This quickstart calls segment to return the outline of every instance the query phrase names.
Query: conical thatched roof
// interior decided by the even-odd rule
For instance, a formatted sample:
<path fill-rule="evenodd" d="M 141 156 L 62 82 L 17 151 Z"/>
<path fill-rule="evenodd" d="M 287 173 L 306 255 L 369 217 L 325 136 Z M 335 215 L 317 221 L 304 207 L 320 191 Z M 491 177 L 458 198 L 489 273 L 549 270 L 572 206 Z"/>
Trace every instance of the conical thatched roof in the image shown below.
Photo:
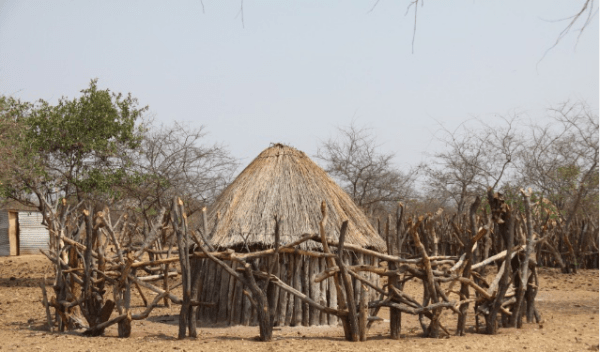
<path fill-rule="evenodd" d="M 284 219 L 281 235 L 281 244 L 289 243 L 299 238 L 304 234 L 318 234 L 319 224 L 321 217 L 321 202 L 325 201 L 327 205 L 328 221 L 326 228 L 329 240 L 338 241 L 341 224 L 345 219 L 349 220 L 346 243 L 352 244 L 381 251 L 385 250 L 386 244 L 376 232 L 363 213 L 352 200 L 327 174 L 304 153 L 293 148 L 279 144 L 275 144 L 261 153 L 234 181 L 223 193 L 211 208 L 209 215 L 209 226 L 214 226 L 217 212 L 221 215 L 211 239 L 212 244 L 219 248 L 243 246 L 246 238 L 249 246 L 255 245 L 270 247 L 274 244 L 275 213 Z M 302 244 L 302 249 L 321 249 L 320 244 L 310 241 Z"/>

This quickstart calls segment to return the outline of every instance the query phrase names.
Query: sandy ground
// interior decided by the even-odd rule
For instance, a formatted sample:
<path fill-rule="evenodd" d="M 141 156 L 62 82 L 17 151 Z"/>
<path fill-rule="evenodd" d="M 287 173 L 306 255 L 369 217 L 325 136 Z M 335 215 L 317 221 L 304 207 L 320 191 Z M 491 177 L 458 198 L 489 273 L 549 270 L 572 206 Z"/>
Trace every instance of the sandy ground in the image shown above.
<path fill-rule="evenodd" d="M 76 333 L 51 333 L 47 331 L 39 284 L 43 280 L 44 270 L 48 270 L 48 285 L 52 283 L 48 261 L 42 256 L 23 256 L 19 257 L 0 257 L 0 351 L 7 351 L 236 351 L 240 352 L 261 351 L 433 351 L 463 351 L 467 350 L 504 351 L 526 350 L 531 351 L 597 351 L 599 342 L 599 286 L 597 270 L 583 271 L 574 275 L 564 275 L 553 269 L 540 269 L 540 290 L 537 304 L 543 319 L 542 324 L 525 324 L 523 329 L 502 328 L 496 336 L 476 334 L 471 309 L 467 336 L 436 339 L 423 338 L 416 317 L 403 315 L 402 339 L 397 341 L 388 339 L 388 323 L 376 323 L 370 331 L 367 342 L 353 343 L 344 341 L 342 327 L 288 327 L 274 330 L 274 341 L 268 343 L 255 341 L 259 327 L 200 327 L 198 339 L 176 340 L 178 305 L 171 308 L 159 307 L 152 312 L 149 320 L 132 322 L 132 337 L 123 339 L 117 337 L 116 325 L 109 328 L 103 337 L 83 337 Z M 446 311 L 444 320 L 452 333 L 457 317 Z M 388 318 L 386 310 L 379 316 Z M 137 297 L 134 302 L 141 302 Z"/>

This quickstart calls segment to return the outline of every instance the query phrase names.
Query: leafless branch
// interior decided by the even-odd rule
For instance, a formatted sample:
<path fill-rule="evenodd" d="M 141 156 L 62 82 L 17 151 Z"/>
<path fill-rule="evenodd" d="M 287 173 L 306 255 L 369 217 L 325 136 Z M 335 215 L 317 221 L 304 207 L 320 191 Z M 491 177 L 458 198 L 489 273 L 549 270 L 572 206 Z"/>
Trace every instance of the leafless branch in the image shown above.
<path fill-rule="evenodd" d="M 376 0 L 376 1 L 372 7 L 367 13 L 371 13 L 375 8 L 378 4 L 380 0 Z"/>
<path fill-rule="evenodd" d="M 560 32 L 556 40 L 552 46 L 545 51 L 542 57 L 538 62 L 537 65 L 539 65 L 551 50 L 555 48 L 564 38 L 568 34 L 572 31 L 574 26 L 583 18 L 583 25 L 577 31 L 579 32 L 577 38 L 575 46 L 578 44 L 582 34 L 589 25 L 592 19 L 597 15 L 598 11 L 595 5 L 595 0 L 584 0 L 583 5 L 577 13 L 569 17 L 562 19 L 553 21 L 555 22 L 568 20 L 569 22 L 567 26 Z"/>
<path fill-rule="evenodd" d="M 414 7 L 414 22 L 413 31 L 412 44 L 411 42 L 412 48 L 412 52 L 414 55 L 414 46 L 417 28 L 417 13 L 419 2 L 420 0 L 414 0 L 408 5 L 407 10 L 405 16 L 413 5 Z"/>
<path fill-rule="evenodd" d="M 244 15 L 243 0 L 241 0 L 240 3 L 240 9 L 236 17 L 237 19 L 237 16 L 241 16 L 242 27 L 245 28 L 244 19 Z"/>

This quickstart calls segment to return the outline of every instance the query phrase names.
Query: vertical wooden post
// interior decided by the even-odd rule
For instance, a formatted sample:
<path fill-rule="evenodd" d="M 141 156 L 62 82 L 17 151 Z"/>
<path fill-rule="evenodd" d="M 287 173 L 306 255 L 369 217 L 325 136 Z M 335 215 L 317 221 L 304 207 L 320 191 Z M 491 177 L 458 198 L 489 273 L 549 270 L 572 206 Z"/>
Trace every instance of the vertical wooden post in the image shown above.
<path fill-rule="evenodd" d="M 252 304 L 247 294 L 242 294 L 242 301 L 243 303 L 242 308 L 241 321 L 240 323 L 245 326 L 249 326 L 250 324 L 251 315 L 252 311 Z M 246 289 L 246 287 L 243 287 L 242 290 Z"/>
<path fill-rule="evenodd" d="M 399 309 L 391 307 L 390 310 L 390 337 L 393 339 L 400 339 L 401 327 L 401 312 Z M 399 284 L 398 276 L 394 275 L 394 276 L 389 277 L 389 285 L 400 289 Z M 388 216 L 388 220 L 386 224 L 386 237 L 392 238 L 391 237 L 389 225 L 390 221 Z M 388 266 L 389 270 L 396 270 L 397 266 L 395 262 L 389 261 Z M 387 249 L 389 255 L 393 255 L 393 250 L 394 246 L 390 244 Z M 398 232 L 399 221 L 397 219 L 396 224 L 396 232 Z M 398 233 L 394 236 L 394 237 L 398 237 Z M 389 287 L 387 291 L 390 291 Z"/>
<path fill-rule="evenodd" d="M 390 337 L 393 339 L 400 339 L 401 335 L 401 324 L 402 314 L 400 310 L 396 308 L 390 308 Z M 389 285 L 397 288 L 401 289 L 398 276 L 394 275 L 394 276 L 389 277 Z M 388 262 L 389 270 L 396 270 L 397 266 L 395 262 Z"/>
<path fill-rule="evenodd" d="M 268 304 L 268 300 L 263 290 L 259 287 L 254 278 L 250 264 L 247 263 L 244 265 L 245 269 L 245 275 L 248 282 L 248 287 L 252 294 L 253 305 L 256 307 L 257 316 L 260 332 L 260 341 L 272 341 L 272 334 L 273 326 L 270 317 L 270 310 Z"/>
<path fill-rule="evenodd" d="M 275 225 L 274 236 L 275 253 L 270 257 L 265 258 L 266 262 L 265 262 L 269 276 L 273 273 L 274 270 L 279 271 L 279 255 L 280 237 L 283 225 L 283 219 L 276 214 L 274 216 Z M 269 305 L 270 309 L 269 316 L 270 322 L 268 323 L 272 326 L 275 318 L 276 312 L 276 299 L 277 291 L 273 286 L 273 289 L 269 290 L 270 277 L 268 277 L 265 281 L 263 292 L 267 294 L 267 298 Z"/>
<path fill-rule="evenodd" d="M 503 217 L 503 223 L 499 225 L 499 230 L 506 244 L 507 250 L 505 260 L 503 266 L 504 270 L 497 290 L 495 299 L 491 305 L 490 311 L 486 319 L 486 329 L 487 333 L 492 335 L 496 334 L 498 326 L 496 317 L 501 306 L 506 292 L 509 286 L 512 266 L 511 264 L 513 243 L 514 239 L 514 215 L 509 212 Z"/>
<path fill-rule="evenodd" d="M 229 285 L 234 287 L 233 294 L 231 316 L 230 325 L 236 325 L 241 324 L 243 305 L 243 284 L 237 280 L 232 277 L 232 281 Z M 233 270 L 236 270 L 239 266 L 238 262 L 233 262 L 232 267 Z"/>
<path fill-rule="evenodd" d="M 285 325 L 287 326 L 291 325 L 294 317 L 294 305 L 295 303 L 294 296 L 288 293 L 287 300 L 287 305 L 285 317 Z M 293 275 L 294 271 L 292 266 L 287 270 L 287 274 L 285 278 L 286 283 L 291 286 L 294 280 Z M 295 265 L 290 257 L 289 265 Z"/>
<path fill-rule="evenodd" d="M 360 341 L 366 341 L 367 339 L 368 310 L 368 293 L 369 289 L 364 285 L 360 284 L 361 288 L 360 294 L 359 309 L 359 337 Z"/>
<path fill-rule="evenodd" d="M 43 303 L 45 307 L 45 309 L 47 321 L 49 331 L 52 332 L 54 331 L 54 323 L 51 316 L 48 301 L 46 288 L 45 283 L 46 279 L 46 275 L 44 275 L 44 279 L 43 280 L 40 284 L 41 290 L 42 288 L 43 299 Z"/>
<path fill-rule="evenodd" d="M 197 317 L 189 317 L 191 288 L 189 265 L 189 257 L 187 254 L 187 241 L 184 242 L 184 234 L 179 225 L 180 222 L 185 231 L 185 222 L 183 218 L 183 214 L 180 214 L 178 205 L 181 201 L 177 196 L 173 200 L 171 215 L 171 222 L 177 238 L 178 249 L 182 276 L 183 296 L 182 306 L 180 311 L 178 339 L 182 339 L 186 336 L 186 332 L 188 328 L 190 318 L 194 319 Z"/>
<path fill-rule="evenodd" d="M 477 232 L 477 227 L 475 215 L 481 201 L 481 200 L 478 196 L 470 208 L 469 216 L 471 228 L 471 235 L 466 234 L 467 240 L 463 249 L 465 250 L 465 262 L 463 272 L 463 277 L 470 278 L 471 274 L 472 258 L 472 252 L 474 243 L 473 239 Z M 458 318 L 456 332 L 456 336 L 464 336 L 466 328 L 467 312 L 469 304 L 467 303 L 462 303 L 459 308 L 460 314 Z M 468 284 L 464 283 L 461 283 L 460 295 L 461 294 L 460 300 L 467 300 L 470 296 Z"/>
<path fill-rule="evenodd" d="M 214 250 L 211 245 L 209 240 L 210 240 L 209 236 L 207 218 L 206 214 L 207 208 L 203 206 L 202 211 L 202 218 L 203 222 L 202 224 L 203 226 L 202 237 L 207 246 L 210 251 Z"/>
<path fill-rule="evenodd" d="M 209 260 L 205 260 L 202 269 L 202 275 L 200 279 L 202 283 L 199 290 L 199 295 L 201 300 L 208 301 L 211 293 L 211 289 L 214 281 L 214 272 L 217 264 Z M 208 320 L 207 318 L 208 316 L 207 307 L 201 306 L 198 310 L 198 317 L 203 320 Z"/>
<path fill-rule="evenodd" d="M 130 309 L 131 301 L 131 281 L 126 277 L 126 285 L 125 290 L 123 294 L 123 300 L 125 311 L 127 317 L 118 323 L 118 333 L 119 337 L 125 338 L 130 337 L 131 333 L 131 313 Z M 132 260 L 129 257 L 128 260 Z"/>
<path fill-rule="evenodd" d="M 349 260 L 348 263 L 352 263 L 352 265 L 363 265 L 364 263 L 363 256 L 365 256 L 361 253 L 351 253 L 353 254 L 348 253 Z M 354 296 L 357 301 L 357 304 L 360 298 L 361 292 L 361 288 L 362 284 L 359 279 L 353 278 L 352 283 L 353 283 L 354 291 Z"/>
<path fill-rule="evenodd" d="M 386 217 L 384 232 L 386 242 L 386 246 L 387 252 L 389 255 L 392 251 L 393 244 L 392 243 L 392 237 L 390 233 L 390 218 L 389 213 Z"/>
<path fill-rule="evenodd" d="M 518 283 L 516 294 L 516 302 L 513 310 L 510 323 L 515 327 L 521 327 L 524 310 L 523 305 L 524 299 L 527 289 L 527 284 L 529 280 L 529 265 L 530 257 L 533 251 L 533 223 L 531 215 L 530 202 L 531 190 L 527 191 L 521 189 L 524 201 L 526 216 L 526 228 L 527 232 L 526 243 L 526 247 L 524 255 L 524 259 L 521 264 L 520 273 L 520 280 Z M 565 235 L 565 239 L 567 239 Z"/>
<path fill-rule="evenodd" d="M 293 274 L 293 282 L 290 283 L 290 287 L 291 286 L 302 293 L 302 256 L 298 254 L 289 254 L 289 269 Z M 293 318 L 291 324 L 292 326 L 301 325 L 302 323 L 302 309 L 303 303 L 298 296 L 293 296 L 289 298 L 294 301 L 293 308 Z"/>
<path fill-rule="evenodd" d="M 303 261 L 302 270 L 303 268 L 302 275 L 302 292 L 309 296 L 310 279 L 309 278 L 310 269 L 309 271 L 309 259 L 305 257 Z M 309 326 L 309 311 L 310 311 L 308 303 L 302 302 L 302 326 Z"/>
<path fill-rule="evenodd" d="M 168 277 L 169 267 L 170 269 L 170 263 L 169 265 L 168 263 L 164 265 L 163 274 L 163 287 L 164 291 L 169 292 Z M 176 235 L 172 234 L 169 240 L 169 244 L 167 252 L 167 258 L 171 257 L 171 253 L 174 241 L 175 236 Z M 171 307 L 171 303 L 170 299 L 166 296 L 164 298 L 164 302 L 165 306 L 169 308 Z M 164 228 L 164 226 L 162 231 L 167 232 Z"/>
<path fill-rule="evenodd" d="M 427 275 L 427 279 L 423 281 L 425 291 L 426 291 L 433 304 L 438 303 L 438 296 L 435 284 L 430 261 L 429 256 L 423 244 L 420 240 L 416 227 L 411 232 L 412 238 L 418 251 L 419 250 L 422 257 L 422 264 Z M 428 337 L 437 338 L 439 334 L 439 317 L 441 313 L 441 308 L 437 308 L 432 311 L 432 316 L 428 331 Z M 425 298 L 424 305 L 426 304 L 427 298 Z M 422 224 L 420 216 L 419 221 Z"/>
<path fill-rule="evenodd" d="M 288 292 L 284 290 L 279 290 L 279 304 L 277 318 L 278 325 L 282 326 L 286 325 L 286 316 L 288 305 L 288 299 L 293 299 L 293 297 L 288 297 L 290 296 Z M 293 268 L 293 254 L 284 254 L 281 259 L 281 263 L 280 276 L 284 283 L 287 276 L 287 272 Z M 301 318 L 299 321 L 301 322 Z"/>
<path fill-rule="evenodd" d="M 228 319 L 228 314 L 231 309 L 231 295 L 230 276 L 226 270 L 222 270 L 221 279 L 220 291 L 218 303 L 217 322 L 226 322 Z"/>
<path fill-rule="evenodd" d="M 318 258 L 308 257 L 310 272 L 310 277 L 309 284 L 310 282 L 309 290 L 310 292 L 309 297 L 314 301 L 318 302 L 320 298 L 320 284 L 314 282 L 315 277 L 319 272 L 319 262 Z M 320 314 L 319 310 L 311 306 L 309 315 L 310 321 L 310 326 L 319 325 Z"/>
<path fill-rule="evenodd" d="M 201 301 L 200 294 L 201 287 L 202 283 L 202 277 L 199 271 L 201 267 L 199 261 L 202 259 L 194 258 L 189 261 L 191 267 L 189 280 L 191 281 L 190 286 L 191 287 L 190 294 L 190 301 L 192 300 Z M 191 306 L 189 309 L 188 326 L 190 337 L 196 337 L 196 328 L 198 317 L 197 311 L 199 310 L 197 306 Z"/>
<path fill-rule="evenodd" d="M 214 305 L 208 307 L 207 313 L 210 323 L 216 323 L 217 321 L 219 306 L 218 304 L 220 300 L 221 284 L 221 279 L 223 275 L 223 269 L 220 265 L 216 265 L 214 269 L 214 276 L 212 288 L 212 295 L 207 297 L 206 301 L 210 303 L 214 303 Z"/>
<path fill-rule="evenodd" d="M 271 310 L 271 315 L 272 323 L 275 324 L 278 320 L 279 300 L 279 296 L 280 290 L 278 286 L 274 285 L 269 285 L 266 291 L 268 299 L 269 306 Z M 278 277 L 282 276 L 280 274 L 281 267 L 279 264 L 279 260 L 282 255 L 279 255 L 278 258 L 274 258 L 278 263 L 274 268 L 272 274 Z"/>
<path fill-rule="evenodd" d="M 336 285 L 335 285 L 333 277 L 331 277 L 327 279 L 328 283 L 328 291 L 327 289 L 328 297 L 329 307 L 336 308 L 338 308 L 338 301 Z M 328 314 L 328 321 L 329 325 L 336 326 L 338 325 L 338 319 L 337 315 L 332 314 Z"/>
<path fill-rule="evenodd" d="M 403 203 L 399 202 L 398 203 L 396 223 L 396 228 L 397 246 L 395 254 L 401 256 L 402 251 L 402 247 L 406 236 L 404 235 L 402 230 L 403 226 L 402 226 L 404 211 L 404 207 Z"/>
<path fill-rule="evenodd" d="M 322 219 L 319 224 L 319 230 L 324 253 L 331 253 L 328 244 L 326 231 L 325 229 L 328 217 L 327 212 L 327 204 L 322 200 L 321 207 Z M 343 311 L 348 307 L 344 295 L 344 291 L 338 273 L 333 275 L 333 282 L 336 292 L 335 298 L 338 310 Z M 350 326 L 348 321 L 345 317 L 341 319 L 346 339 L 351 340 L 352 339 Z M 327 265 L 330 269 L 336 266 L 336 259 L 329 257 L 327 259 Z M 340 257 L 342 252 L 338 247 L 338 257 Z M 333 319 L 337 322 L 337 317 Z"/>
<path fill-rule="evenodd" d="M 355 301 L 351 277 L 347 272 L 343 258 L 343 248 L 348 226 L 348 220 L 345 220 L 342 224 L 339 241 L 338 252 L 336 259 L 337 264 L 340 269 L 340 274 L 346 294 L 346 300 L 348 312 L 347 321 L 348 319 L 349 333 L 349 341 L 359 341 L 358 320 L 356 309 L 356 301 Z"/>
<path fill-rule="evenodd" d="M 327 291 L 328 293 L 328 280 L 323 280 L 320 284 L 320 298 L 318 302 L 324 306 L 328 306 Z M 320 318 L 320 325 L 328 325 L 328 314 L 323 311 L 321 311 Z M 325 258 L 318 258 L 321 272 L 322 271 L 326 269 L 326 267 Z"/>

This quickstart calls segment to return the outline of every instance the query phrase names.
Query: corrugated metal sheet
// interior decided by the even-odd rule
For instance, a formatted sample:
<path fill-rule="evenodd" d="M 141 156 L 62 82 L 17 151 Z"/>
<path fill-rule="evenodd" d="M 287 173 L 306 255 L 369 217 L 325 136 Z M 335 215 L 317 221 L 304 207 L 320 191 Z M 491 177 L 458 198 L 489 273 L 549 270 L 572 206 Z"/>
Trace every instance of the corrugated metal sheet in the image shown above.
<path fill-rule="evenodd" d="M 38 212 L 33 212 L 22 211 L 18 212 L 19 225 L 22 229 L 22 227 L 42 227 L 46 228 L 42 225 L 43 218 L 42 214 Z"/>
<path fill-rule="evenodd" d="M 0 228 L 0 256 L 9 256 L 10 254 L 10 244 L 8 234 L 8 229 L 6 229 Z"/>
<path fill-rule="evenodd" d="M 0 229 L 7 229 L 9 225 L 8 211 L 0 210 Z"/>
<path fill-rule="evenodd" d="M 19 232 L 19 250 L 20 254 L 38 254 L 40 249 L 48 249 L 49 233 L 45 226 L 41 224 L 43 219 L 42 214 L 37 212 L 18 212 Z"/>
<path fill-rule="evenodd" d="M 10 245 L 8 233 L 8 228 L 9 224 L 8 217 L 8 212 L 0 210 L 0 256 L 10 256 Z"/>
<path fill-rule="evenodd" d="M 26 228 L 20 228 L 20 240 L 19 242 L 20 254 L 39 254 L 39 249 L 48 249 L 48 239 L 49 241 L 48 231 L 44 228 Z"/>

